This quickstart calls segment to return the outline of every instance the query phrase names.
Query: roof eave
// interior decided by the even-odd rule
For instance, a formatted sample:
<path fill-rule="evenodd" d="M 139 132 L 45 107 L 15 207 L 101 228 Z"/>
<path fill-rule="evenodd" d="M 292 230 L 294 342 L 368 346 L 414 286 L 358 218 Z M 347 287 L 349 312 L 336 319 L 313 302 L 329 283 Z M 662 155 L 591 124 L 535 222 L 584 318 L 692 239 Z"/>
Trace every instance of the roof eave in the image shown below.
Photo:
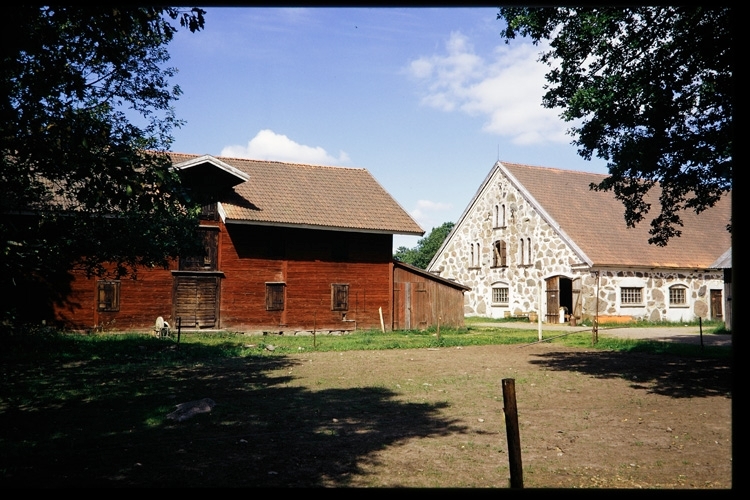
<path fill-rule="evenodd" d="M 295 228 L 319 230 L 364 233 L 377 234 L 382 234 L 420 236 L 424 234 L 424 231 L 396 230 L 369 228 L 360 228 L 341 226 L 328 226 L 311 224 L 278 222 L 270 221 L 257 221 L 242 219 L 236 219 L 224 217 L 224 222 L 227 224 L 250 225 Z"/>

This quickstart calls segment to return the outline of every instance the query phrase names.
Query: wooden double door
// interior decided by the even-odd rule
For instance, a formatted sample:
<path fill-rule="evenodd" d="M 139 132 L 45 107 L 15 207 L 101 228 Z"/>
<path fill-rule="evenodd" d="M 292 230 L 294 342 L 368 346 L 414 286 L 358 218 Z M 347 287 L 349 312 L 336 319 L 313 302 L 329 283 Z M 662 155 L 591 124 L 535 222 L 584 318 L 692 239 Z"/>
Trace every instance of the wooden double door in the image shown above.
<path fill-rule="evenodd" d="M 424 329 L 429 326 L 429 298 L 426 283 L 422 282 L 394 282 L 394 295 L 393 330 L 401 330 Z"/>
<path fill-rule="evenodd" d="M 181 327 L 188 328 L 218 328 L 219 306 L 220 276 L 216 275 L 181 274 L 174 277 L 173 294 L 173 315 L 175 319 L 179 318 Z"/>
<path fill-rule="evenodd" d="M 560 308 L 564 307 L 566 311 L 565 315 L 581 316 L 581 282 L 580 278 L 572 279 L 561 276 L 553 276 L 545 280 L 546 303 L 547 303 L 545 319 L 547 323 L 555 324 L 560 323 Z"/>
<path fill-rule="evenodd" d="M 179 271 L 174 274 L 173 283 L 173 318 L 180 319 L 180 327 L 191 328 L 219 328 L 220 282 L 222 273 L 218 271 L 219 226 L 200 226 L 199 233 L 202 239 L 204 251 L 202 255 L 188 256 L 180 258 Z"/>

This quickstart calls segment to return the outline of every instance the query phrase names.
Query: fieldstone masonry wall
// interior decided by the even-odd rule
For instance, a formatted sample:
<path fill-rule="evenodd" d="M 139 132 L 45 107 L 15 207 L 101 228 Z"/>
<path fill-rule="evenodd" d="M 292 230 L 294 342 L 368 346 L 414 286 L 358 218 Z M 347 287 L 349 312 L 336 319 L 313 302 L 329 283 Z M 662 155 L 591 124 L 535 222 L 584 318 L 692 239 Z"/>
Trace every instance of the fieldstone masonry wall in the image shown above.
<path fill-rule="evenodd" d="M 556 275 L 575 280 L 580 277 L 582 318 L 595 316 L 597 307 L 597 279 L 589 270 L 581 270 L 582 259 L 498 168 L 493 174 L 445 246 L 428 270 L 472 288 L 465 295 L 465 315 L 499 318 L 508 315 L 514 316 L 535 312 L 545 319 L 546 306 L 545 279 Z M 723 289 L 722 273 L 702 273 L 653 271 L 649 272 L 624 269 L 600 270 L 599 277 L 599 315 L 628 316 L 656 321 L 663 320 L 676 321 L 710 317 L 709 289 Z M 642 287 L 643 303 L 633 306 L 621 306 L 619 293 L 622 286 Z M 686 287 L 687 304 L 677 307 L 669 305 L 669 288 L 676 285 Z M 497 265 L 493 248 L 497 241 L 505 241 L 506 266 Z M 507 303 L 492 303 L 492 288 L 508 288 Z"/>

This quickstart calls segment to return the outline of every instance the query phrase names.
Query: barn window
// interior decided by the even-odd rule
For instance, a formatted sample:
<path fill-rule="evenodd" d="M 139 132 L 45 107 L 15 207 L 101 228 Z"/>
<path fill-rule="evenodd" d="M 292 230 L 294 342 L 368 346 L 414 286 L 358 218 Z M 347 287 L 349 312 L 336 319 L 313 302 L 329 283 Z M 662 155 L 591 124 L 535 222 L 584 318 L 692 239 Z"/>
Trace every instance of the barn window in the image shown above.
<path fill-rule="evenodd" d="M 493 267 L 506 267 L 507 263 L 506 242 L 502 240 L 499 240 L 493 243 Z"/>
<path fill-rule="evenodd" d="M 494 205 L 494 220 L 493 222 L 494 228 L 505 228 L 505 204 L 501 205 Z"/>
<path fill-rule="evenodd" d="M 527 238 L 527 262 L 526 260 L 527 265 L 531 265 L 532 263 L 532 251 L 531 238 Z"/>
<path fill-rule="evenodd" d="M 197 233 L 202 240 L 203 251 L 202 255 L 182 256 L 179 262 L 180 270 L 217 270 L 217 264 L 218 246 L 219 230 L 218 226 L 200 226 Z"/>
<path fill-rule="evenodd" d="M 218 220 L 218 210 L 217 203 L 209 203 L 209 204 L 201 206 L 200 218 L 203 220 L 211 220 L 213 221 Z"/>
<path fill-rule="evenodd" d="M 481 257 L 480 244 L 478 243 L 472 243 L 470 247 L 470 251 L 471 253 L 470 257 L 471 261 L 470 268 L 476 268 L 480 267 L 480 255 Z"/>
<path fill-rule="evenodd" d="M 507 305 L 509 301 L 509 291 L 508 287 L 492 287 L 492 304 Z"/>
<path fill-rule="evenodd" d="M 99 311 L 106 312 L 117 312 L 120 308 L 120 281 L 116 280 L 99 280 L 97 283 L 97 306 Z"/>
<path fill-rule="evenodd" d="M 346 311 L 350 308 L 348 306 L 349 292 L 349 284 L 332 284 L 331 293 L 331 309 L 335 311 Z"/>
<path fill-rule="evenodd" d="M 678 285 L 669 288 L 669 302 L 671 306 L 683 306 L 687 304 L 686 287 Z"/>
<path fill-rule="evenodd" d="M 634 287 L 621 287 L 621 304 L 626 304 L 631 305 L 638 304 L 642 304 L 642 288 Z"/>
<path fill-rule="evenodd" d="M 266 283 L 266 311 L 277 311 L 284 310 L 285 304 L 285 283 Z"/>

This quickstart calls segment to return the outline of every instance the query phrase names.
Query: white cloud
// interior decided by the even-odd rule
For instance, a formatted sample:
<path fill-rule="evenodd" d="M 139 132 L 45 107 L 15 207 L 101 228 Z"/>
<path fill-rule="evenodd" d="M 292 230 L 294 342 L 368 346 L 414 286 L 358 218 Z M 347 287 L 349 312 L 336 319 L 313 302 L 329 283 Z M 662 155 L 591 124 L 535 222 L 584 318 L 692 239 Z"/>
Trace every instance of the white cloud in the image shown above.
<path fill-rule="evenodd" d="M 280 161 L 309 164 L 332 165 L 337 165 L 349 162 L 350 158 L 345 152 L 340 151 L 338 157 L 334 157 L 321 147 L 315 147 L 298 144 L 290 139 L 285 135 L 278 134 L 267 128 L 258 132 L 254 138 L 250 140 L 246 146 L 232 145 L 224 147 L 221 152 L 220 156 Z"/>
<path fill-rule="evenodd" d="M 407 69 L 407 73 L 424 84 L 423 104 L 446 112 L 459 111 L 472 116 L 485 116 L 486 120 L 483 129 L 487 132 L 511 138 L 512 142 L 520 145 L 537 144 L 546 142 L 569 143 L 571 138 L 564 133 L 572 125 L 559 118 L 560 110 L 543 108 L 541 104 L 546 82 L 544 75 L 550 68 L 538 61 L 538 56 L 543 47 L 517 42 L 510 45 L 499 45 L 488 59 L 476 55 L 467 37 L 455 31 L 446 43 L 445 53 L 422 58 L 412 61 Z"/>
<path fill-rule="evenodd" d="M 425 231 L 424 236 L 394 235 L 393 240 L 393 252 L 395 253 L 399 247 L 413 248 L 417 246 L 419 240 L 429 235 L 432 229 L 441 226 L 443 223 L 448 221 L 443 213 L 453 210 L 452 204 L 427 200 L 418 200 L 416 208 L 410 211 L 410 215 L 416 220 Z"/>
<path fill-rule="evenodd" d="M 428 233 L 434 227 L 442 225 L 447 220 L 440 220 L 440 213 L 451 210 L 454 207 L 450 204 L 441 202 L 435 202 L 427 200 L 418 200 L 416 208 L 409 213 L 420 225 Z"/>

